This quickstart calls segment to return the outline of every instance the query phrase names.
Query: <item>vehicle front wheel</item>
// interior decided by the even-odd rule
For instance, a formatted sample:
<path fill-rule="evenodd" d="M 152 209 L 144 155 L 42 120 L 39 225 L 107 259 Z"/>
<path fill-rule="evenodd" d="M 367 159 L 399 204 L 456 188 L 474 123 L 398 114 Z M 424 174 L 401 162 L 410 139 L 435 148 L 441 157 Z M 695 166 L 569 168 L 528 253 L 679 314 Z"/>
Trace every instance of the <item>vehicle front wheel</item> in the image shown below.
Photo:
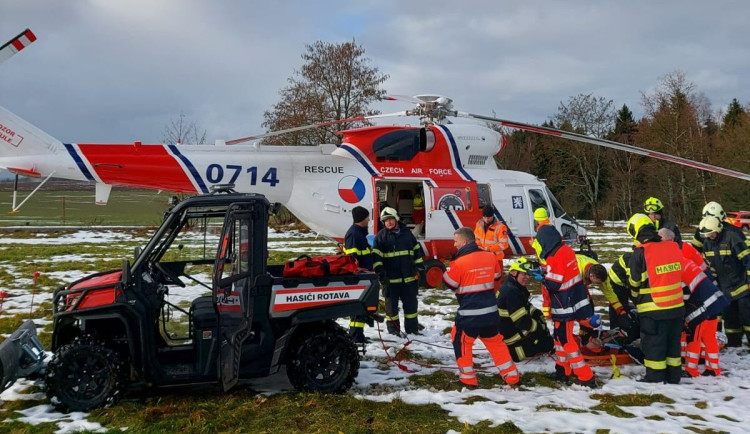
<path fill-rule="evenodd" d="M 287 364 L 287 375 L 292 385 L 298 390 L 312 392 L 335 393 L 343 393 L 351 387 L 358 372 L 360 363 L 356 345 L 344 330 L 337 325 L 333 324 L 311 333 L 299 340 L 291 351 L 289 360 Z"/>
<path fill-rule="evenodd" d="M 84 336 L 60 348 L 48 365 L 46 373 L 46 383 L 47 395 L 51 398 L 56 397 L 59 401 L 58 408 L 69 411 L 89 411 L 98 407 L 114 403 L 120 396 L 124 387 L 123 366 L 116 351 L 95 340 L 89 336 Z"/>

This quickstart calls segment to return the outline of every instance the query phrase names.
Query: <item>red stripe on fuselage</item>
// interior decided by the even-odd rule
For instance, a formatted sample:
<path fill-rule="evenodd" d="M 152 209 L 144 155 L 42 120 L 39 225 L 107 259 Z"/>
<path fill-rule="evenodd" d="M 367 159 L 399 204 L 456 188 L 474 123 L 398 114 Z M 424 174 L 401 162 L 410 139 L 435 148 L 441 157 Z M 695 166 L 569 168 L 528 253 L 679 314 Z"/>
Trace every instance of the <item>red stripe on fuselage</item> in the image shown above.
<path fill-rule="evenodd" d="M 101 180 L 107 184 L 124 185 L 159 189 L 177 192 L 194 193 L 196 190 L 191 180 L 174 157 L 168 153 L 166 147 L 161 145 L 105 144 L 78 144 L 79 149 Z"/>

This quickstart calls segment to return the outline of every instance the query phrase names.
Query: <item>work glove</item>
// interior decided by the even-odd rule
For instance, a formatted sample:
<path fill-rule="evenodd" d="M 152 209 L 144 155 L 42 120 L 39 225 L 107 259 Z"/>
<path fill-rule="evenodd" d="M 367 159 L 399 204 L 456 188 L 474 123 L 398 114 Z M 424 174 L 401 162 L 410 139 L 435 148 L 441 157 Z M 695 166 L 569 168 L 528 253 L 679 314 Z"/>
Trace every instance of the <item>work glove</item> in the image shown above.
<path fill-rule="evenodd" d="M 615 311 L 618 316 L 626 316 L 627 314 L 626 310 L 621 305 L 613 309 L 615 310 Z"/>
<path fill-rule="evenodd" d="M 529 275 L 539 282 L 542 282 L 544 278 L 543 272 L 541 268 L 535 268 L 537 269 L 530 270 L 528 273 Z"/>

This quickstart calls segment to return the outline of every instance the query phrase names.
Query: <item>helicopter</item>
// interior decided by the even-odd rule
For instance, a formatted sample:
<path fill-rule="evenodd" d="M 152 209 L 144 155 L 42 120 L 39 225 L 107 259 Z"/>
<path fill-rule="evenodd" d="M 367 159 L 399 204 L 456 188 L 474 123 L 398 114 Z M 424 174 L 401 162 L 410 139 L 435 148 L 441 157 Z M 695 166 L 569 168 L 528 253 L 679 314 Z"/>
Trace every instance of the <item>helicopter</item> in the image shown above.
<path fill-rule="evenodd" d="M 493 204 L 495 217 L 508 226 L 509 256 L 533 254 L 531 243 L 535 234 L 534 210 L 541 207 L 548 210 L 551 222 L 570 244 L 585 236 L 585 229 L 568 215 L 542 180 L 528 173 L 497 168 L 494 158 L 505 146 L 504 136 L 488 124 L 520 129 L 632 152 L 749 180 L 750 175 L 628 145 L 555 129 L 514 122 L 455 110 L 451 99 L 440 95 L 396 96 L 388 98 L 414 104 L 414 108 L 400 112 L 330 121 L 226 141 L 217 139 L 214 145 L 180 145 L 131 143 L 121 144 L 63 143 L 0 106 L 0 166 L 19 176 L 44 178 L 40 186 L 52 177 L 95 182 L 95 201 L 106 205 L 113 184 L 190 194 L 209 193 L 213 185 L 230 184 L 239 192 L 263 193 L 269 201 L 282 204 L 312 230 L 340 242 L 352 222 L 351 209 L 361 205 L 377 217 L 384 206 L 394 207 L 402 220 L 415 234 L 425 253 L 425 284 L 433 288 L 441 282 L 445 261 L 454 253 L 453 236 L 455 230 L 463 226 L 473 227 L 481 217 L 483 206 Z M 342 131 L 342 143 L 311 146 L 262 146 L 257 139 L 342 122 L 365 121 L 392 116 L 418 116 L 421 126 L 376 125 Z M 414 197 L 422 197 L 424 218 L 414 211 Z M 380 221 L 373 217 L 369 230 L 372 235 L 380 229 Z M 470 118 L 481 123 L 455 123 L 450 119 Z M 24 203 L 17 205 L 14 191 L 13 212 Z M 253 145 L 236 146 L 253 140 Z"/>

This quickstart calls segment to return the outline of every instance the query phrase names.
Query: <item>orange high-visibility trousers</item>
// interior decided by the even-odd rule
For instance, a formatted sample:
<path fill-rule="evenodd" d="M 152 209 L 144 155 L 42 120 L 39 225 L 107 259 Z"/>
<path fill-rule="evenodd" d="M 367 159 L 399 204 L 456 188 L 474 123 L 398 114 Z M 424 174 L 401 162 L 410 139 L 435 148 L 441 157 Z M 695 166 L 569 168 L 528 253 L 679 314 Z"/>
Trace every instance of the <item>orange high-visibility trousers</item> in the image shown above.
<path fill-rule="evenodd" d="M 555 355 L 555 362 L 564 369 L 566 375 L 570 375 L 571 370 L 579 380 L 584 382 L 590 380 L 594 376 L 593 372 L 584 359 L 579 347 L 578 342 L 573 333 L 574 321 L 554 321 Z"/>
<path fill-rule="evenodd" d="M 684 367 L 686 372 L 693 377 L 700 376 L 698 366 L 701 356 L 705 359 L 705 367 L 706 371 L 711 372 L 716 376 L 721 375 L 721 370 L 719 366 L 719 346 L 716 338 L 716 334 L 718 325 L 718 318 L 707 320 L 703 320 L 696 328 L 692 339 L 686 346 Z"/>
<path fill-rule="evenodd" d="M 478 385 L 473 364 L 473 344 L 478 337 L 489 352 L 501 376 L 507 384 L 512 385 L 518 383 L 520 376 L 508 350 L 507 346 L 503 341 L 503 336 L 498 333 L 496 326 L 476 328 L 465 328 L 454 324 L 451 333 L 452 340 L 459 370 L 459 380 L 463 383 L 472 386 Z"/>

